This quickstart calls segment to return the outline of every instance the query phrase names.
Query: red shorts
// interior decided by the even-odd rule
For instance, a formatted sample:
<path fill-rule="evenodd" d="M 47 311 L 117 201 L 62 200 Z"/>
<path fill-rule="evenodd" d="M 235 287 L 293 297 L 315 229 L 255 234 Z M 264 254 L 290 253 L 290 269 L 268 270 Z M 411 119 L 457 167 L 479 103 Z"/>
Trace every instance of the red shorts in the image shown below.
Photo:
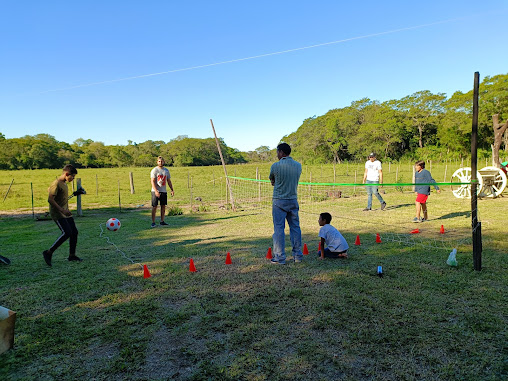
<path fill-rule="evenodd" d="M 425 204 L 428 198 L 428 195 L 420 194 L 418 193 L 416 198 L 416 202 L 418 202 L 422 204 Z"/>

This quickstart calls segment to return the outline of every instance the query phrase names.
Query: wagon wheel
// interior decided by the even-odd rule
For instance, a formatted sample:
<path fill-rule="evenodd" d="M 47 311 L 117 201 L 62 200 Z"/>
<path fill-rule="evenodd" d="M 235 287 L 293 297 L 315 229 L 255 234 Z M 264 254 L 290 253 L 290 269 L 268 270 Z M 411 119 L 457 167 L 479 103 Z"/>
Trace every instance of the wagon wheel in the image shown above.
<path fill-rule="evenodd" d="M 493 179 L 489 179 L 489 182 L 485 181 L 482 187 L 482 192 L 479 196 L 486 197 L 496 198 L 503 192 L 506 187 L 507 183 L 507 177 L 503 170 L 499 168 L 492 166 L 487 167 L 483 168 L 479 171 L 495 171 L 496 173 Z"/>
<path fill-rule="evenodd" d="M 463 167 L 465 168 L 460 168 L 454 172 L 451 178 L 451 183 L 457 182 L 458 183 L 464 183 L 471 182 L 471 172 L 472 172 L 470 167 Z M 471 198 L 471 184 L 464 184 L 460 185 L 458 184 L 456 185 L 451 185 L 451 190 L 455 197 L 460 198 Z M 481 190 L 483 186 L 483 181 L 481 175 L 477 170 L 478 187 L 477 185 L 477 196 Z"/>

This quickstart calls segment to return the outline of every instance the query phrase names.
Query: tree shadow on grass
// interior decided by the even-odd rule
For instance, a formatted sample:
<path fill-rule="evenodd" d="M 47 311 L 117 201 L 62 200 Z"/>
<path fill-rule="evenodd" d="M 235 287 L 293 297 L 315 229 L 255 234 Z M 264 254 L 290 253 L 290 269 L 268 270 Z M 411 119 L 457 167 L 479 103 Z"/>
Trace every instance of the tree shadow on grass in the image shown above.
<path fill-rule="evenodd" d="M 400 204 L 396 205 L 391 205 L 386 207 L 385 210 L 394 210 L 410 206 L 415 205 L 413 204 Z"/>
<path fill-rule="evenodd" d="M 435 218 L 435 220 L 448 219 L 459 217 L 470 217 L 471 215 L 471 211 L 462 211 L 460 212 L 456 212 L 443 215 L 437 218 Z"/>

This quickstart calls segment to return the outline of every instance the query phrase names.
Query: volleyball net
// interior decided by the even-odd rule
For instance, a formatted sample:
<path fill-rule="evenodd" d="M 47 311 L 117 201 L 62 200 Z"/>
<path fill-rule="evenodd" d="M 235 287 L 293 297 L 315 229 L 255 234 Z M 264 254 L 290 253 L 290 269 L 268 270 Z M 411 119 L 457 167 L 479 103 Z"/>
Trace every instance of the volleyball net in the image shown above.
<path fill-rule="evenodd" d="M 458 183 L 417 184 L 421 185 L 438 185 L 441 191 L 438 195 L 433 189 L 427 203 L 428 218 L 425 222 L 414 223 L 415 211 L 414 183 L 388 183 L 378 187 L 378 191 L 386 206 L 382 210 L 380 200 L 373 194 L 372 199 L 372 210 L 366 211 L 368 195 L 366 184 L 350 183 L 322 183 L 300 182 L 298 186 L 298 200 L 300 208 L 300 219 L 311 218 L 315 221 L 320 213 L 329 212 L 333 218 L 332 224 L 340 230 L 355 234 L 381 234 L 383 242 L 390 241 L 412 246 L 417 245 L 429 248 L 449 250 L 463 246 L 470 246 L 472 242 L 471 215 L 471 200 L 454 197 L 451 187 Z M 255 210 L 262 212 L 271 213 L 273 187 L 269 180 L 263 180 L 229 176 L 229 179 L 236 208 L 242 210 Z M 422 210 L 421 217 L 425 217 Z"/>

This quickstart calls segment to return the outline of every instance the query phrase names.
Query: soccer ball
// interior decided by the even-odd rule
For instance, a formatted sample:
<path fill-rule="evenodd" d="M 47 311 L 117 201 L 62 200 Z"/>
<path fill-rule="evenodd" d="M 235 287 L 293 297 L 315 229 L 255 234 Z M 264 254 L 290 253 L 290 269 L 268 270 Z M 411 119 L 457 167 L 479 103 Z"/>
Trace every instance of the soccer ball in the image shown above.
<path fill-rule="evenodd" d="M 107 229 L 111 231 L 116 231 L 120 229 L 121 224 L 119 220 L 115 218 L 111 218 L 107 221 L 106 225 Z"/>

